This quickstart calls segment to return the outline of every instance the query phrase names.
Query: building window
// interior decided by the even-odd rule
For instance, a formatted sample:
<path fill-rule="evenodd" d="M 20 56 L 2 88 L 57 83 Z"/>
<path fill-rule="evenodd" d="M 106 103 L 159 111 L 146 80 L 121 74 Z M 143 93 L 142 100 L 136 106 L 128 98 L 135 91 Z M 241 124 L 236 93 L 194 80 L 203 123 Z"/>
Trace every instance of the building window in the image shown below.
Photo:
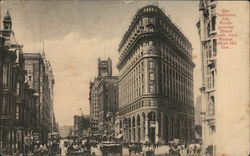
<path fill-rule="evenodd" d="M 208 108 L 209 116 L 214 116 L 215 114 L 215 100 L 214 96 L 211 96 L 209 99 L 209 103 Z"/>
<path fill-rule="evenodd" d="M 1 111 L 0 109 L 1 114 L 6 114 L 7 112 L 7 108 L 6 97 L 3 97 L 2 100 L 2 105 L 0 105 L 1 107 Z"/>
<path fill-rule="evenodd" d="M 7 84 L 8 70 L 8 64 L 3 64 L 3 77 L 2 82 L 3 80 L 3 86 L 6 86 Z"/>
<path fill-rule="evenodd" d="M 155 86 L 153 85 L 149 85 L 149 91 L 150 93 L 154 93 L 155 91 Z"/>
<path fill-rule="evenodd" d="M 217 40 L 215 38 L 213 41 L 213 57 L 215 57 L 217 52 Z"/>
<path fill-rule="evenodd" d="M 16 91 L 16 93 L 19 97 L 20 93 L 20 82 L 17 82 Z"/>
<path fill-rule="evenodd" d="M 149 68 L 155 68 L 155 65 L 153 61 L 149 61 Z"/>
<path fill-rule="evenodd" d="M 152 100 L 149 101 L 149 106 L 153 106 L 154 105 L 154 101 Z"/>
<path fill-rule="evenodd" d="M 212 83 L 211 86 L 212 88 L 215 87 L 215 74 L 213 70 L 211 73 L 212 75 L 212 76 L 211 80 L 212 78 L 211 83 Z"/>
<path fill-rule="evenodd" d="M 209 37 L 210 31 L 210 23 L 208 23 L 207 26 L 207 34 Z"/>
<path fill-rule="evenodd" d="M 153 45 L 153 41 L 149 41 L 149 46 L 152 46 Z"/>
<path fill-rule="evenodd" d="M 216 21 L 216 16 L 213 16 L 212 19 L 212 31 L 215 31 Z"/>
<path fill-rule="evenodd" d="M 20 119 L 19 118 L 19 106 L 16 106 L 16 120 Z"/>
<path fill-rule="evenodd" d="M 155 80 L 155 76 L 153 72 L 152 72 L 150 73 L 149 74 L 149 79 L 151 80 Z"/>

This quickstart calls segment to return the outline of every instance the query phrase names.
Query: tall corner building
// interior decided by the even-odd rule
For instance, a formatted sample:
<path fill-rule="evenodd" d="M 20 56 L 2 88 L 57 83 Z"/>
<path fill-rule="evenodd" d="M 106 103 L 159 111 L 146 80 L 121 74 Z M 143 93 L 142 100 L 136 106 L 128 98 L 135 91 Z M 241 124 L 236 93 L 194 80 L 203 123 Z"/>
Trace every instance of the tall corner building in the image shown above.
<path fill-rule="evenodd" d="M 205 147 L 210 155 L 215 155 L 215 145 L 216 123 L 215 115 L 216 87 L 216 78 L 217 72 L 216 68 L 217 52 L 216 29 L 216 2 L 212 0 L 201 0 L 199 6 L 199 20 L 197 24 L 198 31 L 200 36 L 201 44 L 201 62 L 202 84 L 200 89 L 201 93 L 202 105 L 202 140 Z"/>
<path fill-rule="evenodd" d="M 125 34 L 119 46 L 118 51 L 120 55 L 117 67 L 119 71 L 119 78 L 118 82 L 119 92 L 119 128 L 124 140 L 135 142 L 156 142 L 167 143 L 175 138 L 181 139 L 186 142 L 190 142 L 193 138 L 194 120 L 193 82 L 193 69 L 195 65 L 192 60 L 192 45 L 177 27 L 165 14 L 161 9 L 154 5 L 150 5 L 139 9 L 134 17 L 128 30 Z"/>

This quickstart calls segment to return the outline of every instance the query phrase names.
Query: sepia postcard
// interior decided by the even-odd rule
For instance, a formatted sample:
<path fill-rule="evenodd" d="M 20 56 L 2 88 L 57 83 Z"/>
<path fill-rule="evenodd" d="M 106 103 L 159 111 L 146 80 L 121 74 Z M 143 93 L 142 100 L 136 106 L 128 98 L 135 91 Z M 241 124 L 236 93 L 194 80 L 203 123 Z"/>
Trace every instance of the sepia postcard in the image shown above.
<path fill-rule="evenodd" d="M 249 1 L 199 0 L 20 0 L 10 1 L 6 0 L 0 0 L 0 156 L 158 156 L 250 156 L 250 136 L 249 47 Z"/>

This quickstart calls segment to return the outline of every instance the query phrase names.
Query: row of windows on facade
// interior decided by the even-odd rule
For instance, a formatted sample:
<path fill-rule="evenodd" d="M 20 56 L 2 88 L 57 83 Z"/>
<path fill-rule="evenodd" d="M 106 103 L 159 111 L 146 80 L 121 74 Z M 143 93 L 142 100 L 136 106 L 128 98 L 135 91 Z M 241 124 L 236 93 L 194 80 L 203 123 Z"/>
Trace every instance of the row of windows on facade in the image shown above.
<path fill-rule="evenodd" d="M 179 92 L 168 88 L 167 91 L 167 92 L 166 96 L 171 97 L 177 100 L 185 103 L 190 104 L 193 102 L 192 97 L 193 97 L 193 93 L 190 91 L 191 92 L 185 91 L 188 93 L 186 94 L 183 92 Z M 149 87 L 150 93 L 154 93 L 155 91 L 155 86 L 153 85 L 149 85 Z M 126 101 L 121 101 L 122 104 L 121 105 L 127 104 L 126 103 Z M 132 96 L 132 94 L 128 95 L 131 96 Z M 133 101 L 131 100 L 132 101 L 127 101 L 129 102 Z M 166 90 L 166 88 L 163 89 Z"/>
<path fill-rule="evenodd" d="M 193 95 L 193 92 L 190 90 L 184 90 L 183 88 L 181 92 L 180 90 L 182 89 L 180 89 L 182 87 L 178 87 L 178 85 L 177 84 L 177 88 L 179 88 L 177 91 L 176 90 L 164 87 L 164 94 L 169 97 L 171 97 L 179 101 L 184 102 L 188 104 L 190 104 L 194 101 L 192 99 Z M 127 104 L 127 103 L 132 101 L 136 98 L 140 96 L 141 92 L 140 94 L 141 89 L 140 88 L 135 91 L 137 92 L 133 91 L 128 96 L 128 101 L 127 98 L 123 98 L 123 100 L 121 99 L 120 101 L 121 105 Z M 149 93 L 155 93 L 155 86 L 154 84 L 150 84 L 149 87 Z M 132 96 L 136 93 L 135 97 Z M 142 88 L 143 90 L 143 85 Z M 136 96 L 137 95 L 138 93 L 138 96 Z M 130 99 L 131 97 L 131 101 Z"/>
<path fill-rule="evenodd" d="M 116 101 L 115 101 L 111 104 L 112 103 L 108 103 L 111 105 L 106 105 L 108 106 L 103 109 L 107 110 L 106 109 L 111 111 L 113 110 L 111 109 L 116 110 L 118 109 Z M 96 114 L 100 113 L 99 112 L 99 107 L 92 107 L 91 109 L 91 113 Z"/>
<path fill-rule="evenodd" d="M 12 89 L 18 97 L 19 98 L 23 98 L 25 93 L 20 91 L 24 89 L 23 87 L 24 87 L 19 81 L 15 79 L 15 73 L 13 73 L 9 67 L 10 67 L 10 64 L 3 64 L 2 69 L 3 73 L 2 71 L 2 81 L 1 86 L 6 87 L 10 87 L 10 83 L 12 85 L 11 87 Z"/>
<path fill-rule="evenodd" d="M 160 75 L 163 74 L 163 78 L 162 85 L 164 88 L 163 90 L 165 95 L 166 91 L 165 87 L 166 88 L 172 88 L 178 92 L 184 93 L 184 97 L 185 95 L 190 96 L 192 96 L 193 82 L 192 80 L 186 77 L 182 74 L 177 71 L 171 69 L 171 67 L 169 70 L 169 66 L 165 67 L 163 63 L 163 70 L 161 74 L 160 72 Z M 170 77 L 166 83 L 166 74 L 169 78 Z"/>
<path fill-rule="evenodd" d="M 121 110 L 120 111 L 120 115 L 123 115 L 129 113 L 142 107 L 144 107 L 144 101 L 142 100 L 138 102 L 136 102 L 134 103 L 128 106 L 127 106 Z M 191 108 L 187 107 L 184 106 L 184 107 L 177 105 L 173 106 L 172 104 L 171 107 L 172 109 L 177 108 L 177 110 L 185 113 L 192 114 L 193 112 L 193 110 Z M 149 99 L 148 104 L 145 105 L 149 106 L 155 106 L 156 102 L 154 100 L 150 100 Z"/>
<path fill-rule="evenodd" d="M 8 115 L 15 114 L 15 119 L 18 120 L 19 118 L 19 114 L 20 110 L 18 105 L 15 104 L 15 100 L 12 100 L 14 99 L 10 97 L 6 97 L 4 96 L 0 98 L 1 103 L 0 108 L 0 113 L 3 115 Z M 33 99 L 29 99 L 25 98 L 25 102 L 24 100 L 26 107 L 32 108 L 30 109 L 35 110 L 35 105 L 33 105 L 31 104 L 35 102 L 31 100 Z M 26 111 L 25 108 L 24 111 Z"/>
<path fill-rule="evenodd" d="M 182 95 L 178 93 L 180 92 L 181 93 L 185 92 L 185 95 L 192 97 L 192 92 L 193 85 L 192 81 L 180 74 L 176 71 L 165 64 L 165 66 L 163 66 L 163 77 L 162 86 L 166 86 L 166 88 L 170 88 L 171 90 L 166 94 L 166 92 L 164 89 L 164 94 L 168 95 L 168 96 L 172 96 L 176 97 L 179 101 L 181 96 Z M 136 74 L 139 72 L 135 72 L 137 68 L 136 68 L 132 70 L 131 74 L 129 73 L 128 77 L 125 77 L 120 83 L 121 88 L 120 90 L 124 91 L 123 94 L 120 91 L 121 98 L 120 96 L 120 101 L 122 101 L 122 104 L 131 101 L 135 98 L 139 97 L 140 95 L 144 93 L 144 86 L 143 84 L 144 80 L 144 76 L 142 73 L 140 79 L 140 74 Z M 149 72 L 149 81 L 155 81 L 155 72 Z M 151 93 L 155 93 L 155 84 L 150 84 L 149 87 L 149 92 Z M 149 61 L 149 69 L 154 69 L 155 65 L 154 61 Z M 165 77 L 165 73 L 168 74 L 168 79 L 167 83 L 165 83 L 166 79 Z M 184 96 L 183 98 L 180 99 L 184 100 Z M 175 93 L 176 89 L 178 91 Z M 167 68 L 164 67 L 167 66 Z M 164 70 L 167 69 L 167 71 Z M 173 90 L 173 95 L 172 93 Z"/>
<path fill-rule="evenodd" d="M 176 120 L 172 119 L 171 121 L 167 121 L 163 120 L 165 121 L 167 125 L 164 127 L 166 128 L 170 128 L 171 125 L 171 128 L 176 127 L 176 131 L 180 133 L 181 128 L 183 130 L 181 131 L 186 131 L 191 129 L 192 125 L 192 121 L 189 121 L 187 118 L 186 121 L 178 119 Z M 140 117 L 137 117 L 136 121 L 134 117 L 133 116 L 133 120 L 129 119 L 123 122 L 121 120 L 119 126 L 120 129 L 125 128 L 123 129 L 130 128 L 135 128 L 142 125 L 142 126 L 145 130 L 146 126 L 145 125 L 146 121 L 145 118 L 140 119 Z M 161 125 L 162 126 L 165 125 L 165 123 L 163 123 L 163 125 L 162 124 L 160 121 L 158 124 L 159 127 L 157 128 L 161 129 Z"/>
<path fill-rule="evenodd" d="M 166 66 L 167 67 L 167 71 L 166 74 L 168 74 L 170 75 L 167 77 L 173 78 L 173 79 L 178 81 L 182 83 L 183 82 L 184 82 L 184 86 L 187 86 L 192 89 L 193 86 L 192 81 L 187 78 L 180 73 L 176 70 L 169 67 L 168 65 L 163 63 L 163 72 L 165 73 Z M 131 72 L 132 72 L 132 77 L 131 77 L 130 76 L 130 72 L 128 76 L 130 77 L 128 80 L 131 84 L 132 86 L 139 87 L 137 86 L 141 84 L 143 85 L 144 80 L 144 76 L 143 74 L 140 74 L 140 66 L 141 68 L 140 63 L 138 66 L 139 68 L 135 67 Z M 155 80 L 155 73 L 153 72 L 149 72 L 149 80 Z M 154 69 L 155 67 L 155 63 L 153 61 L 149 61 L 149 69 Z M 122 85 L 121 83 L 122 88 L 124 88 L 124 86 L 122 82 L 121 81 Z M 141 64 L 143 65 L 143 61 Z M 164 78 L 165 76 L 165 74 L 164 73 L 163 76 L 164 74 Z M 162 80 L 165 81 L 165 78 L 164 79 Z M 125 84 L 127 85 L 127 81 Z M 170 68 L 170 70 L 168 69 Z M 139 76 L 141 75 L 141 77 Z M 135 87 L 131 87 L 133 88 Z M 126 80 L 126 77 L 125 78 Z M 133 85 L 134 84 L 136 85 Z"/>
<path fill-rule="evenodd" d="M 24 111 L 19 111 L 19 107 L 17 105 L 16 109 L 16 113 L 15 118 L 21 125 L 21 123 L 25 123 L 29 125 L 35 125 L 35 121 L 33 117 L 30 116 L 35 116 L 35 114 L 30 112 L 25 109 L 22 110 Z M 25 122 L 28 120 L 30 122 Z"/>
<path fill-rule="evenodd" d="M 154 27 L 157 27 L 159 31 L 162 27 L 163 32 L 164 32 L 169 36 L 186 51 L 187 51 L 190 55 L 192 50 L 191 48 L 188 44 L 186 40 L 187 39 L 183 39 L 183 36 L 180 36 L 169 23 L 165 20 L 161 18 L 151 17 L 147 17 L 143 16 L 139 21 L 129 35 L 129 36 L 120 51 L 122 52 L 121 55 L 124 55 L 129 47 L 129 43 L 136 38 L 136 36 L 143 32 L 153 32 L 155 31 Z M 154 26 L 152 27 L 148 26 L 149 24 L 153 24 Z"/>
<path fill-rule="evenodd" d="M 116 89 L 115 88 L 109 89 L 111 88 L 107 89 L 107 88 L 103 91 L 106 93 L 110 92 L 109 91 L 114 93 L 115 94 L 116 93 Z M 99 93 L 95 93 L 91 94 L 91 97 L 95 97 L 99 96 Z M 113 86 L 118 86 L 116 84 Z M 105 86 L 108 87 L 108 84 Z M 108 96 L 107 94 L 106 96 Z M 116 97 L 115 96 L 115 98 L 116 98 Z"/>
<path fill-rule="evenodd" d="M 3 75 L 0 75 L 2 80 L 2 83 L 0 83 L 0 87 L 7 88 L 11 88 L 12 90 L 10 91 L 17 92 L 16 89 L 16 74 L 14 73 L 12 68 L 11 67 L 11 63 L 5 63 L 3 64 L 2 65 L 2 72 L 1 74 Z"/>
<path fill-rule="evenodd" d="M 171 49 L 157 41 L 157 43 L 159 43 L 160 44 L 156 47 L 161 50 L 154 51 L 149 49 L 149 53 L 161 53 L 159 54 L 162 58 L 166 59 L 167 62 L 172 65 L 179 70 L 184 72 L 186 74 L 191 77 L 193 76 L 192 71 L 192 67 L 187 63 L 179 56 L 172 51 Z M 121 76 L 125 75 L 139 60 L 143 57 L 143 52 L 145 48 L 137 48 L 125 61 L 121 68 Z M 142 43 L 142 47 L 146 47 L 146 49 L 150 48 L 150 45 L 154 42 L 152 41 L 145 41 L 143 42 Z"/>
<path fill-rule="evenodd" d="M 175 90 L 182 91 L 186 90 L 191 91 L 193 87 L 193 84 L 191 80 L 186 79 L 182 77 L 182 75 L 177 76 L 177 79 L 175 79 L 175 76 L 172 76 L 174 78 L 168 80 L 166 84 L 165 71 L 164 69 L 163 72 L 163 78 L 164 76 L 162 83 L 164 87 L 166 85 L 167 88 L 169 88 L 169 86 Z M 126 82 L 125 84 L 125 86 L 123 80 L 121 83 L 121 89 L 134 88 L 131 90 L 136 90 L 141 89 L 137 87 L 141 87 L 142 89 L 142 93 L 144 93 L 143 86 L 143 79 L 141 84 L 140 79 L 140 75 L 138 80 L 137 78 L 129 84 L 131 85 L 130 88 Z M 150 81 L 154 81 L 155 79 L 155 72 L 149 72 L 149 79 Z M 154 90 L 154 85 L 150 85 L 149 90 L 151 92 L 155 91 Z M 122 97 L 125 95 L 124 93 Z M 142 76 L 143 78 L 143 73 Z M 171 77 L 171 75 L 169 76 Z M 140 95 L 140 92 L 139 93 Z"/>

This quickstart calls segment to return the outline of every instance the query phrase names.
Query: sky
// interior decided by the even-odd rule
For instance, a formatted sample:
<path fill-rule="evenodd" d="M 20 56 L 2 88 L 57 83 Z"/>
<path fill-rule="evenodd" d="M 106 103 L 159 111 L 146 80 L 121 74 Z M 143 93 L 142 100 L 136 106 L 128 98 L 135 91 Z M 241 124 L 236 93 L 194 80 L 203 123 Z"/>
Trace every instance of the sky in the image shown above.
<path fill-rule="evenodd" d="M 52 64 L 55 81 L 54 96 L 54 107 L 56 119 L 60 125 L 73 125 L 73 116 L 76 114 L 81 114 L 80 107 L 83 114 L 89 114 L 89 103 L 88 99 L 89 83 L 97 74 L 97 64 L 98 58 L 104 59 L 111 58 L 113 67 L 114 75 L 118 74 L 116 67 L 118 56 L 117 49 L 123 35 L 127 30 L 136 11 L 146 5 L 153 4 L 153 1 L 67 1 L 41 1 L 3 1 L 1 11 L 2 19 L 8 9 L 12 17 L 13 29 L 18 43 L 24 45 L 23 52 L 40 52 L 45 51 L 46 57 Z M 175 24 L 178 25 L 193 45 L 193 56 L 196 66 L 194 72 L 194 89 L 195 97 L 199 95 L 200 77 L 200 56 L 199 52 L 200 48 L 199 36 L 196 28 L 196 24 L 198 20 L 198 1 L 159 1 L 158 6 L 163 9 Z"/>

